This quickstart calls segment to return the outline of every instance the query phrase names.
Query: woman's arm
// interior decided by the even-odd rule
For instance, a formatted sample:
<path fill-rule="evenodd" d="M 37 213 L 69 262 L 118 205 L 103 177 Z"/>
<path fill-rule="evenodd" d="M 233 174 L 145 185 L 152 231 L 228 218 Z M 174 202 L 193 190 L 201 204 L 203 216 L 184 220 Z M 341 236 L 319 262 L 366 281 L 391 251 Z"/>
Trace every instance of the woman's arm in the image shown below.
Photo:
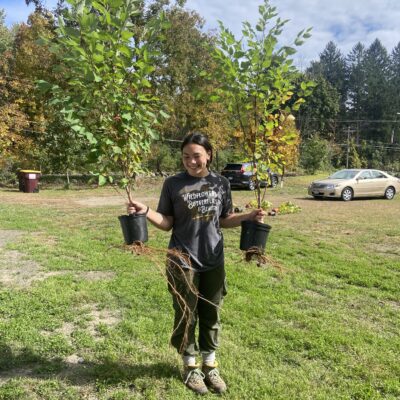
<path fill-rule="evenodd" d="M 166 216 L 156 211 L 151 209 L 147 206 L 139 202 L 133 201 L 127 205 L 127 210 L 128 214 L 132 214 L 136 213 L 141 214 L 147 213 L 147 218 L 153 225 L 162 230 L 168 231 L 172 228 L 173 224 L 173 216 Z"/>
<path fill-rule="evenodd" d="M 264 218 L 265 214 L 266 215 L 265 211 L 261 209 L 256 209 L 258 210 L 253 210 L 252 212 L 245 214 L 230 214 L 226 217 L 224 218 L 220 218 L 220 226 L 223 228 L 231 228 L 235 227 L 240 226 L 241 222 L 246 220 L 259 222 L 263 222 Z"/>

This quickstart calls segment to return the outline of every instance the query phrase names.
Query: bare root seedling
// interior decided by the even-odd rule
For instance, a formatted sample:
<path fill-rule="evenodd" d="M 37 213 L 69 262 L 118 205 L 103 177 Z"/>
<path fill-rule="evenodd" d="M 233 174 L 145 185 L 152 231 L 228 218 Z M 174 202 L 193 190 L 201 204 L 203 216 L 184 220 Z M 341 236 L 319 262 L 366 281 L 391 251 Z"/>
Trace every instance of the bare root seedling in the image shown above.
<path fill-rule="evenodd" d="M 185 298 L 189 296 L 195 296 L 195 306 L 200 299 L 212 305 L 221 309 L 222 308 L 200 295 L 196 287 L 192 282 L 191 275 L 195 271 L 192 267 L 189 255 L 177 249 L 169 249 L 167 252 L 167 268 L 160 264 L 158 255 L 165 255 L 165 250 L 145 246 L 142 242 L 136 242 L 131 245 L 125 245 L 124 248 L 130 251 L 132 254 L 149 256 L 155 266 L 166 281 L 172 295 L 176 297 L 179 306 L 182 312 L 182 316 L 177 326 L 176 330 L 184 323 L 184 333 L 182 342 L 179 349 L 179 353 L 183 353 L 188 341 L 188 335 L 190 327 L 190 322 L 193 316 L 195 310 L 191 308 Z"/>
<path fill-rule="evenodd" d="M 264 254 L 262 250 L 258 247 L 252 247 L 250 248 L 244 252 L 244 255 L 245 261 L 249 262 L 255 259 L 258 267 L 261 267 L 265 265 L 269 265 L 277 269 L 281 272 L 284 270 L 284 267 L 270 256 Z"/>

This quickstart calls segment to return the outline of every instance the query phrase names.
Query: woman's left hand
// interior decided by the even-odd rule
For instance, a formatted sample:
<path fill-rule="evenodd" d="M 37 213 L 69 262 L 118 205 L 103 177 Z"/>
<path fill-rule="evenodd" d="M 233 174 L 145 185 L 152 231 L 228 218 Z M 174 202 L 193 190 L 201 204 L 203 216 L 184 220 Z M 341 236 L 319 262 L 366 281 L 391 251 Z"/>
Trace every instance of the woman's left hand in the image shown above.
<path fill-rule="evenodd" d="M 266 215 L 266 213 L 262 208 L 254 210 L 250 213 L 249 214 L 249 218 L 247 219 L 254 221 L 263 223 L 264 222 L 264 218 Z"/>

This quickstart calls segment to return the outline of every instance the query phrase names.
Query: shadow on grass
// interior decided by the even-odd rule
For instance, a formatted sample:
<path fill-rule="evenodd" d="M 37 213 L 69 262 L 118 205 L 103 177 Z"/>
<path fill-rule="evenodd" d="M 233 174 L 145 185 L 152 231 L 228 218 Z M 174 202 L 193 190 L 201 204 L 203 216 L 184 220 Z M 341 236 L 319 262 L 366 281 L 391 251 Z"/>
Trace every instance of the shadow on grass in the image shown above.
<path fill-rule="evenodd" d="M 23 378 L 38 379 L 60 379 L 65 380 L 74 385 L 83 386 L 94 384 L 99 381 L 114 385 L 129 382 L 134 386 L 135 379 L 148 378 L 158 379 L 175 377 L 179 379 L 179 372 L 176 366 L 163 362 L 159 362 L 148 364 L 130 364 L 122 362 L 107 360 L 95 362 L 91 362 L 71 363 L 59 358 L 48 359 L 37 354 L 30 349 L 23 349 L 16 356 L 8 345 L 0 342 L 0 383 L 13 379 Z"/>

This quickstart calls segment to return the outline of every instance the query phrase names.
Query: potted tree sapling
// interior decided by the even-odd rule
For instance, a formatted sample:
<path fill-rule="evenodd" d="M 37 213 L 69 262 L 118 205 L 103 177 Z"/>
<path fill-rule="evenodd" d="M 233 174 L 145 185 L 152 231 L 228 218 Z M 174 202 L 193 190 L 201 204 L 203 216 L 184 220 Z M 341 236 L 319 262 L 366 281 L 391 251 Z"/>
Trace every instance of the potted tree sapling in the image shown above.
<path fill-rule="evenodd" d="M 149 77 L 154 69 L 155 56 L 149 43 L 162 39 L 162 30 L 165 24 L 162 13 L 151 19 L 140 29 L 131 21 L 141 12 L 142 2 L 138 0 L 104 0 L 100 2 L 92 0 L 67 0 L 70 5 L 59 19 L 55 37 L 51 44 L 51 48 L 60 61 L 57 67 L 57 74 L 60 78 L 59 82 L 38 82 L 40 88 L 49 94 L 49 105 L 60 112 L 73 131 L 78 135 L 85 138 L 90 150 L 91 158 L 90 162 L 96 167 L 99 185 L 110 183 L 117 185 L 125 191 L 127 200 L 132 202 L 132 192 L 138 175 L 143 172 L 143 159 L 150 149 L 151 144 L 157 137 L 156 126 L 159 118 L 168 116 L 160 109 L 159 99 L 154 95 L 153 85 Z M 126 244 L 138 241 L 143 242 L 147 241 L 147 224 L 145 215 L 124 215 L 119 217 Z"/>
<path fill-rule="evenodd" d="M 277 17 L 276 8 L 269 5 L 269 1 L 265 0 L 259 8 L 259 20 L 254 28 L 247 22 L 243 23 L 243 38 L 239 41 L 220 21 L 220 33 L 213 55 L 218 67 L 220 87 L 216 88 L 211 100 L 224 102 L 233 116 L 235 123 L 235 137 L 239 139 L 247 157 L 251 160 L 254 171 L 256 202 L 257 208 L 262 208 L 263 204 L 268 204 L 265 199 L 265 188 L 262 194 L 260 182 L 269 180 L 269 168 L 279 170 L 283 167 L 283 153 L 278 150 L 292 143 L 297 138 L 292 129 L 282 133 L 282 126 L 286 120 L 294 119 L 292 112 L 298 109 L 304 101 L 304 97 L 311 93 L 312 82 L 303 81 L 294 98 L 295 83 L 299 76 L 290 57 L 297 51 L 294 47 L 288 46 L 278 46 L 278 39 L 286 22 Z M 261 255 L 264 251 L 268 235 L 271 228 L 268 224 L 246 221 L 242 225 L 240 248 L 247 251 L 254 251 Z M 293 46 L 299 46 L 310 36 L 310 29 L 300 31 L 294 41 Z"/>

